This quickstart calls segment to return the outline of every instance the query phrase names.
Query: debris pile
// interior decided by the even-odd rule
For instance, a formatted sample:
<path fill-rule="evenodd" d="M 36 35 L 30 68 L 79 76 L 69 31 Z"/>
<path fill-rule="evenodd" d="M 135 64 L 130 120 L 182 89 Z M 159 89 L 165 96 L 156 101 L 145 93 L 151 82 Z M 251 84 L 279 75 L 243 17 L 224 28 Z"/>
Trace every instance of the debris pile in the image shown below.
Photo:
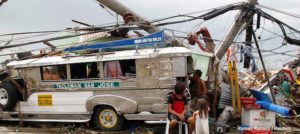
<path fill-rule="evenodd" d="M 267 80 L 264 73 L 264 70 L 260 70 L 253 73 L 249 72 L 240 72 L 239 75 L 240 80 L 239 81 L 240 86 L 242 86 L 246 88 L 247 89 L 251 88 L 253 89 L 257 89 L 263 86 L 263 84 L 267 82 Z M 270 72 L 268 72 L 268 73 L 268 74 L 271 78 L 274 74 Z"/>

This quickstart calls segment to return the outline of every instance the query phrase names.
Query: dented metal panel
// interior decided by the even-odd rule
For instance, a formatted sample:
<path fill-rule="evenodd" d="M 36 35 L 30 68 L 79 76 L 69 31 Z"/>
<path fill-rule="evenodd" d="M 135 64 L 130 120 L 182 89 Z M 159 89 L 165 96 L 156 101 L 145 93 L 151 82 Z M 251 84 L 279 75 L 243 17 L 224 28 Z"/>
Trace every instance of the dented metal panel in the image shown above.
<path fill-rule="evenodd" d="M 166 113 L 167 111 L 167 103 L 159 103 L 151 105 L 151 108 L 154 113 Z"/>
<path fill-rule="evenodd" d="M 166 88 L 173 89 L 174 85 L 176 85 L 176 78 L 165 77 L 163 78 L 159 78 L 158 83 L 160 88 Z"/>
<path fill-rule="evenodd" d="M 137 59 L 136 62 L 136 68 L 137 86 L 140 88 L 158 88 L 158 83 L 157 78 L 159 74 L 158 65 L 158 58 L 151 58 L 147 59 Z"/>
<path fill-rule="evenodd" d="M 27 90 L 28 89 L 40 89 L 40 86 L 39 85 L 41 81 L 41 77 L 40 68 L 38 67 L 29 67 L 31 68 L 27 67 L 29 68 L 22 68 L 22 70 L 26 83 Z"/>
<path fill-rule="evenodd" d="M 158 81 L 160 89 L 161 88 L 173 88 L 173 87 L 176 83 L 176 78 L 173 74 L 174 67 L 173 64 L 173 59 L 175 58 L 171 57 L 160 57 L 159 60 L 159 76 Z"/>
<path fill-rule="evenodd" d="M 166 104 L 167 102 L 167 93 L 170 91 L 172 91 L 172 89 L 130 89 L 126 90 L 112 90 L 98 91 L 94 91 L 94 95 L 101 95 L 108 94 L 117 96 L 121 96 L 129 99 L 136 102 L 137 103 L 137 107 L 136 112 L 142 112 L 146 110 L 149 112 L 166 112 L 167 107 L 163 108 L 159 105 L 162 104 Z M 114 100 L 112 101 L 116 101 L 118 100 Z"/>
<path fill-rule="evenodd" d="M 173 66 L 172 57 L 166 57 L 162 58 L 159 58 L 159 76 L 160 78 L 165 77 L 173 77 L 172 70 L 173 70 Z"/>
<path fill-rule="evenodd" d="M 187 76 L 187 57 L 174 57 L 172 61 L 173 65 L 173 75 L 177 77 L 181 77 L 179 76 L 183 77 Z"/>
<path fill-rule="evenodd" d="M 145 111 L 153 111 L 152 108 L 152 106 L 150 105 L 144 105 L 140 104 L 142 105 L 138 105 L 138 111 L 142 112 Z"/>
<path fill-rule="evenodd" d="M 142 97 L 138 99 L 138 104 L 151 104 L 160 103 L 164 102 L 165 99 L 160 97 L 152 96 L 154 97 Z"/>
<path fill-rule="evenodd" d="M 87 100 L 86 105 L 86 109 L 89 111 L 93 111 L 93 108 L 98 105 L 106 105 L 114 107 L 115 110 L 119 113 L 135 113 L 137 110 L 137 105 L 136 101 L 133 100 L 129 98 L 123 96 L 107 94 L 102 94 L 104 95 L 97 95 L 92 97 Z"/>

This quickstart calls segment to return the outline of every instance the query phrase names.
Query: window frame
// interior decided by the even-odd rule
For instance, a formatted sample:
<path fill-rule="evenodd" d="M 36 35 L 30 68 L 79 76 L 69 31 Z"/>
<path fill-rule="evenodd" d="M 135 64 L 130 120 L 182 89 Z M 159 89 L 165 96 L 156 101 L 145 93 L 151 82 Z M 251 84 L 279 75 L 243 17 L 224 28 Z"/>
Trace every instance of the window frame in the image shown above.
<path fill-rule="evenodd" d="M 40 78 L 41 82 L 61 82 L 68 81 L 68 66 L 67 65 L 69 64 L 60 64 L 56 65 L 49 65 L 39 66 L 40 72 L 41 77 Z M 66 78 L 65 79 L 55 80 L 45 80 L 44 78 L 44 74 L 43 76 L 44 72 L 43 67 L 56 66 L 61 66 L 64 65 L 66 69 L 66 73 L 65 71 L 66 75 Z"/>
<path fill-rule="evenodd" d="M 102 70 L 99 72 L 103 73 L 100 75 L 103 77 L 100 77 L 104 80 L 117 80 L 117 79 L 121 80 L 123 78 L 115 77 L 109 77 L 105 78 L 104 75 L 104 68 L 105 62 L 114 61 L 119 61 L 119 62 L 121 61 L 132 60 L 134 61 L 135 71 L 135 75 L 133 76 L 125 76 L 125 72 L 123 75 L 123 69 L 122 72 L 122 77 L 124 77 L 126 79 L 136 79 L 137 77 L 137 70 L 136 59 L 124 59 L 120 60 L 112 60 L 102 61 L 100 67 Z M 122 69 L 122 65 L 120 64 L 121 69 Z"/>
<path fill-rule="evenodd" d="M 99 73 L 98 72 L 98 77 L 94 78 L 86 78 L 72 79 L 71 68 L 71 66 L 72 64 L 68 64 L 68 71 L 69 69 L 68 74 L 69 72 L 68 79 L 70 81 L 79 81 L 94 80 L 101 80 L 102 79 L 101 76 L 101 72 L 102 72 L 99 67 L 101 64 L 101 62 L 99 61 L 95 61 L 97 62 L 88 62 L 74 63 L 73 64 L 81 64 L 96 63 L 97 65 L 97 69 Z"/>

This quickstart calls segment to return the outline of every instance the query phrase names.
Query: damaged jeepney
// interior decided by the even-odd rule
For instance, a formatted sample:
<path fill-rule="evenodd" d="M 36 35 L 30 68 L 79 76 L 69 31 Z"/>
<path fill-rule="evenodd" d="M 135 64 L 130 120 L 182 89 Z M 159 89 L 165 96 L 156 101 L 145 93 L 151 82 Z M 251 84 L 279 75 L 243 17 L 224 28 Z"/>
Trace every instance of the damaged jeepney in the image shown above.
<path fill-rule="evenodd" d="M 127 50 L 111 52 L 100 54 L 95 54 L 71 56 L 52 56 L 15 61 L 8 63 L 6 68 L 11 70 L 1 75 L 0 97 L 0 101 L 3 111 L 1 116 L 1 120 L 17 121 L 22 119 L 22 121 L 53 122 L 87 122 L 91 120 L 95 126 L 103 130 L 118 130 L 123 126 L 125 119 L 130 120 L 165 120 L 167 116 L 167 108 L 166 97 L 168 92 L 172 91 L 177 81 L 187 81 L 189 72 L 190 73 L 195 69 L 201 69 L 206 75 L 213 55 L 208 53 L 191 52 L 191 50 L 183 47 L 168 47 L 153 49 Z M 207 76 L 203 75 L 202 79 L 207 80 Z"/>

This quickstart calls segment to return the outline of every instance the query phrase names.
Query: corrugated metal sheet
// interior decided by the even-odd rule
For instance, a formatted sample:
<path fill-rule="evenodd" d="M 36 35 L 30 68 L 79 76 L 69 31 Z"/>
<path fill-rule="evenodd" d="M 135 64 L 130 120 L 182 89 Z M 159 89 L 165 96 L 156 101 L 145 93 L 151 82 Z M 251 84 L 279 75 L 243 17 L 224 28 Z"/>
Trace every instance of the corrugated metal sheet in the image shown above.
<path fill-rule="evenodd" d="M 224 108 L 226 106 L 232 106 L 232 100 L 231 93 L 231 89 L 230 85 L 225 83 L 221 83 L 221 94 L 219 102 L 218 108 Z M 243 89 L 240 85 L 239 90 L 240 88 L 240 95 L 244 93 L 244 87 Z M 236 98 L 236 93 L 235 96 Z"/>

